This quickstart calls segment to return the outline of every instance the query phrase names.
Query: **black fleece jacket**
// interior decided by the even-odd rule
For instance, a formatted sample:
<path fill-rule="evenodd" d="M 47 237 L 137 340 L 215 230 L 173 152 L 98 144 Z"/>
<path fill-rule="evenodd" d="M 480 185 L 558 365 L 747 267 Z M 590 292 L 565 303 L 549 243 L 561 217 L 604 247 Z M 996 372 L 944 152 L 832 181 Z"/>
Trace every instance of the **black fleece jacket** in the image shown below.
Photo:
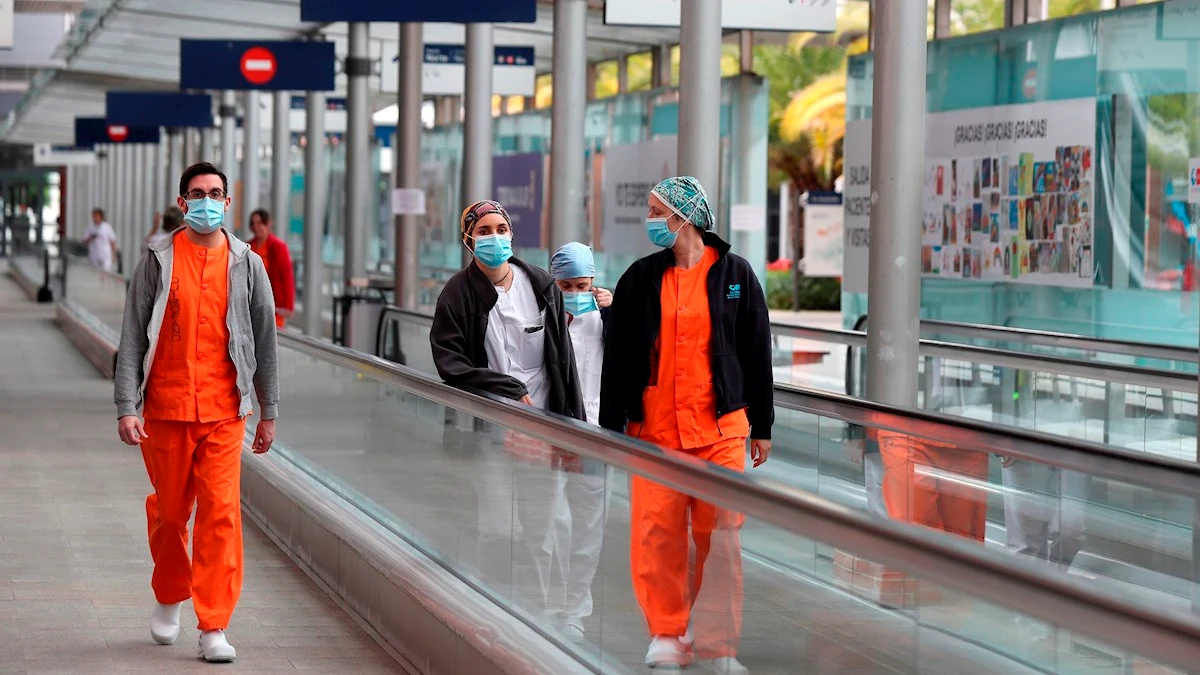
<path fill-rule="evenodd" d="M 489 368 L 485 344 L 489 313 L 497 301 L 497 293 L 492 283 L 472 261 L 465 269 L 455 274 L 447 283 L 438 299 L 430 335 L 430 340 L 436 369 L 445 382 L 460 389 L 518 400 L 528 394 L 525 385 L 515 378 Z M 549 388 L 548 411 L 581 420 L 585 419 L 580 390 L 561 292 L 547 272 L 514 258 L 508 262 L 523 271 L 530 280 L 539 309 L 545 312 L 545 344 L 544 361 Z"/>
<path fill-rule="evenodd" d="M 752 268 L 746 260 L 730 252 L 730 246 L 714 234 L 704 233 L 704 243 L 718 252 L 719 258 L 710 270 L 707 280 L 707 293 L 712 323 L 710 351 L 718 417 L 746 408 L 753 439 L 769 440 L 774 419 L 770 324 L 765 295 Z M 607 330 L 601 394 L 600 425 L 614 431 L 624 431 L 628 421 L 643 422 L 642 395 L 651 378 L 651 355 L 660 331 L 662 281 L 665 270 L 675 265 L 673 251 L 664 250 L 637 261 L 624 274 L 617 285 Z"/>

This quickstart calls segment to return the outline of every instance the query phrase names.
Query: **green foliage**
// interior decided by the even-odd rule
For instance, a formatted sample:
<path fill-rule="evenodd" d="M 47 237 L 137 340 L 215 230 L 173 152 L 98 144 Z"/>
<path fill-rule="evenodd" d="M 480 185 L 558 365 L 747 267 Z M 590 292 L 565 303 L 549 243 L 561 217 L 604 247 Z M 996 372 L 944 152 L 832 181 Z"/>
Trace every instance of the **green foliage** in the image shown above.
<path fill-rule="evenodd" d="M 840 311 L 841 285 L 839 278 L 818 278 L 800 277 L 800 307 L 793 308 L 793 290 L 790 271 L 768 271 L 767 305 L 772 309 L 808 311 Z"/>

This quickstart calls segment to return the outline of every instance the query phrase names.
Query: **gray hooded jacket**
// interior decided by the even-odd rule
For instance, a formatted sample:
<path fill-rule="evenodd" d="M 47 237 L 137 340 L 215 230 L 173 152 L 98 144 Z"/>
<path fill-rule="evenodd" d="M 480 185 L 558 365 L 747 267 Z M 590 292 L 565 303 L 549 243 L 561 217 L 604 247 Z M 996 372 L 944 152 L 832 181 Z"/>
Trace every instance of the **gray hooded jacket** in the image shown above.
<path fill-rule="evenodd" d="M 244 417 L 252 411 L 251 388 L 255 389 L 263 421 L 277 418 L 279 395 L 276 327 L 273 293 L 261 258 L 243 241 L 225 233 L 229 243 L 229 268 L 227 324 L 230 336 L 229 352 L 237 372 L 237 385 L 241 399 L 239 414 Z M 153 240 L 133 273 L 128 289 L 115 374 L 115 400 L 119 417 L 135 415 L 144 402 L 144 395 L 165 314 L 172 270 L 174 236 Z"/>

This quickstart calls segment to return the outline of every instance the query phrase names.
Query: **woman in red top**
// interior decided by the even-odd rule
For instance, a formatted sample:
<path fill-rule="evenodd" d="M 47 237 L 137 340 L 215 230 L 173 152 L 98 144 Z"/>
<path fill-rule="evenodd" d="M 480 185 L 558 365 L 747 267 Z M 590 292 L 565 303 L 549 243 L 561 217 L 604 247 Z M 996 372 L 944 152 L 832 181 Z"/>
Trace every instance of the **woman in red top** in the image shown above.
<path fill-rule="evenodd" d="M 278 328 L 283 328 L 287 318 L 293 314 L 295 291 L 293 264 L 287 244 L 272 233 L 272 222 L 270 213 L 264 209 L 258 209 L 251 213 L 250 227 L 255 238 L 250 242 L 252 250 L 263 259 L 273 291 L 276 310 L 276 323 Z"/>

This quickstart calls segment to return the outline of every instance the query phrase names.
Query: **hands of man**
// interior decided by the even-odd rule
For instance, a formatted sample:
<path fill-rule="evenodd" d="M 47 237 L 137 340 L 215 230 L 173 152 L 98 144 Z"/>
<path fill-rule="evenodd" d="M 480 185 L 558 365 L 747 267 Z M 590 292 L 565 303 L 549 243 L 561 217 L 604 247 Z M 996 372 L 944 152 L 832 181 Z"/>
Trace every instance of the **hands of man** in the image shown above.
<path fill-rule="evenodd" d="M 144 429 L 142 421 L 135 415 L 131 416 L 124 416 L 118 419 L 118 431 L 120 439 L 126 444 L 132 446 L 139 446 L 148 436 Z"/>
<path fill-rule="evenodd" d="M 275 438 L 275 420 L 260 420 L 257 426 L 255 436 L 252 446 L 253 454 L 264 454 L 269 451 Z"/>
<path fill-rule="evenodd" d="M 527 394 L 520 399 L 521 404 L 522 403 L 530 406 L 534 406 L 534 403 L 531 397 Z"/>
<path fill-rule="evenodd" d="M 593 291 L 597 301 L 598 307 L 602 309 L 606 308 L 612 305 L 613 299 L 612 293 L 608 290 L 597 287 L 596 286 Z"/>
<path fill-rule="evenodd" d="M 769 458 L 772 448 L 772 440 L 752 440 L 751 445 L 751 454 L 753 462 L 753 466 L 757 468 L 764 464 Z"/>

